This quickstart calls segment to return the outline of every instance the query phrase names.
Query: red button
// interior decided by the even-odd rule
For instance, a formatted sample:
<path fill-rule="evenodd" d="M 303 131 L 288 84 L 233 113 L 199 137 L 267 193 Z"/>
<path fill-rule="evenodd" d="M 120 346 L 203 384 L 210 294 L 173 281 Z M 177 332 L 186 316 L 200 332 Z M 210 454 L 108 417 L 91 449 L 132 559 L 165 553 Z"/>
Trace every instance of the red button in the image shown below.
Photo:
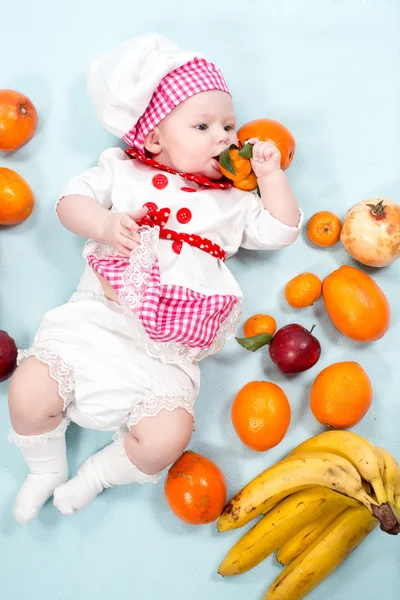
<path fill-rule="evenodd" d="M 198 191 L 194 188 L 187 187 L 183 187 L 179 189 L 181 189 L 181 191 L 192 193 L 190 192 L 196 192 Z"/>
<path fill-rule="evenodd" d="M 168 179 L 165 175 L 161 174 L 156 174 L 152 179 L 153 186 L 158 189 L 164 189 L 168 184 Z"/>
<path fill-rule="evenodd" d="M 177 213 L 177 219 L 180 223 L 184 224 L 188 223 L 191 219 L 192 215 L 191 211 L 187 208 L 181 208 Z"/>
<path fill-rule="evenodd" d="M 176 254 L 180 254 L 182 248 L 183 242 L 179 241 L 174 241 L 172 245 L 172 249 Z"/>
<path fill-rule="evenodd" d="M 148 202 L 144 204 L 143 207 L 147 207 L 149 210 L 150 211 L 156 211 L 158 210 L 158 206 L 153 202 Z"/>

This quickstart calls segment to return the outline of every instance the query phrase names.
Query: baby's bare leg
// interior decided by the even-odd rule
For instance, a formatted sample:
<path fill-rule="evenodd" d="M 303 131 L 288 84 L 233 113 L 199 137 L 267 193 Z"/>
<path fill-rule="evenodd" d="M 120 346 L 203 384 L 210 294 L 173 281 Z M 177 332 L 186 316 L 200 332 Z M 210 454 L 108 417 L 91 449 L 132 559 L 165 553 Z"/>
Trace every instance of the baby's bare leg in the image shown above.
<path fill-rule="evenodd" d="M 24 436 L 34 436 L 54 430 L 61 423 L 62 417 L 63 402 L 58 393 L 58 385 L 49 375 L 48 366 L 40 361 L 36 357 L 32 356 L 23 360 L 11 378 L 8 397 L 11 422 L 14 430 L 18 434 Z"/>
<path fill-rule="evenodd" d="M 125 450 L 129 460 L 145 473 L 154 474 L 164 469 L 180 457 L 189 443 L 193 428 L 193 417 L 184 408 L 178 408 L 172 411 L 163 410 L 155 417 L 149 417 L 141 419 L 138 424 L 130 428 L 130 433 L 125 436 Z"/>
<path fill-rule="evenodd" d="M 67 420 L 62 417 L 63 401 L 58 393 L 58 384 L 50 377 L 47 365 L 32 356 L 23 360 L 11 379 L 9 390 L 9 404 L 10 416 L 14 432 L 12 437 L 22 454 L 31 472 L 26 479 L 17 496 L 13 511 L 15 517 L 19 522 L 24 523 L 33 519 L 57 486 L 66 481 L 68 477 L 65 443 L 65 432 Z"/>
<path fill-rule="evenodd" d="M 92 456 L 80 467 L 76 476 L 65 484 L 56 489 L 54 493 L 54 505 L 64 514 L 70 514 L 87 506 L 103 489 L 114 486 L 137 482 L 141 483 L 158 481 L 160 471 L 176 460 L 182 454 L 190 439 L 193 426 L 193 418 L 184 408 L 178 408 L 172 411 L 162 410 L 157 416 L 142 418 L 139 423 L 131 428 L 124 438 L 113 442 L 97 453 Z"/>

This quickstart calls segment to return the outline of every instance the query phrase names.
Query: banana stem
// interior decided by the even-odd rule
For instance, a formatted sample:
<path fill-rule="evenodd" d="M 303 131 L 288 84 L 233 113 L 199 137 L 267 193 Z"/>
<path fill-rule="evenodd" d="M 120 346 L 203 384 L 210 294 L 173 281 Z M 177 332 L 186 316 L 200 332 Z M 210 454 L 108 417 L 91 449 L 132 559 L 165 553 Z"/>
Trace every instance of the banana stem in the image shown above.
<path fill-rule="evenodd" d="M 376 517 L 380 522 L 380 528 L 387 533 L 393 535 L 397 535 L 400 531 L 400 526 L 398 520 L 391 507 L 389 503 L 385 503 L 380 505 L 371 504 L 371 509 L 372 515 Z"/>
<path fill-rule="evenodd" d="M 395 505 L 391 505 L 391 507 L 397 519 L 399 524 L 400 524 L 400 508 Z"/>
<path fill-rule="evenodd" d="M 387 533 L 393 535 L 397 535 L 400 531 L 400 526 L 397 518 L 388 502 L 377 505 L 373 500 L 362 488 L 358 494 L 358 500 L 371 512 L 373 516 L 379 520 L 381 529 Z"/>

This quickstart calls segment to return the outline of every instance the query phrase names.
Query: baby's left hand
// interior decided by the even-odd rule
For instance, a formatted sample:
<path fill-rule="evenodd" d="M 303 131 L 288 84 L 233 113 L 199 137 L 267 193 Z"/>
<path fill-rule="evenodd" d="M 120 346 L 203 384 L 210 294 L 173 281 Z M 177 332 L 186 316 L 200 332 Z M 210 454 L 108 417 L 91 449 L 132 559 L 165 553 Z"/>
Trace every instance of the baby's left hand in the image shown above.
<path fill-rule="evenodd" d="M 280 169 L 281 154 L 277 147 L 272 142 L 266 141 L 267 142 L 260 141 L 256 138 L 250 138 L 247 142 L 253 145 L 253 158 L 250 159 L 253 170 L 257 178 L 268 176 Z"/>

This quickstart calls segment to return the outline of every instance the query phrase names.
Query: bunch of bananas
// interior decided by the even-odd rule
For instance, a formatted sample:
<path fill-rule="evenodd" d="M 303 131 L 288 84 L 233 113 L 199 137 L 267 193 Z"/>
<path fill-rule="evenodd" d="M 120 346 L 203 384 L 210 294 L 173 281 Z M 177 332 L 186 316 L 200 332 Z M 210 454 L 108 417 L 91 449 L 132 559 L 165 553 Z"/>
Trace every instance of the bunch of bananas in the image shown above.
<path fill-rule="evenodd" d="M 400 510 L 400 469 L 394 457 L 386 451 L 371 444 L 360 436 L 348 431 L 330 430 L 309 439 L 299 445 L 284 459 L 260 474 L 235 495 L 225 507 L 217 523 L 220 532 L 242 527 L 260 514 L 264 516 L 230 549 L 217 571 L 225 577 L 247 572 L 276 550 L 277 559 L 285 568 L 266 592 L 264 600 L 301 600 L 330 574 L 365 538 L 379 523 L 381 529 L 391 534 L 399 534 Z"/>

